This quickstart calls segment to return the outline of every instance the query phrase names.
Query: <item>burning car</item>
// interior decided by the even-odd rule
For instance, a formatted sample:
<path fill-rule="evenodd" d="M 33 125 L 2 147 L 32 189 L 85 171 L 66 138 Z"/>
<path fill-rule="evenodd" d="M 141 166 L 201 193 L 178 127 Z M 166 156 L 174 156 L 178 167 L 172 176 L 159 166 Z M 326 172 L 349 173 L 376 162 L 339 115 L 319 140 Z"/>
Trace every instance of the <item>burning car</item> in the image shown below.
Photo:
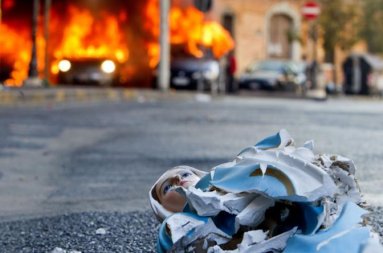
<path fill-rule="evenodd" d="M 96 84 L 102 86 L 108 86 L 119 83 L 119 69 L 117 63 L 113 60 L 101 58 L 102 59 L 94 58 L 86 58 L 82 59 L 63 59 L 58 62 L 58 84 Z"/>
<path fill-rule="evenodd" d="M 160 12 L 158 0 L 136 1 L 100 1 L 96 5 L 91 1 L 53 1 L 48 29 L 49 42 L 42 32 L 36 32 L 36 52 L 45 52 L 44 54 L 38 53 L 36 58 L 39 75 L 42 77 L 50 72 L 48 76 L 50 83 L 65 84 L 91 84 L 108 85 L 121 80 L 121 85 L 127 86 L 148 87 L 151 77 L 147 72 L 156 68 L 160 58 L 159 34 Z M 205 18 L 205 14 L 195 8 L 193 4 L 176 1 L 177 3 L 172 3 L 169 14 L 171 36 L 168 38 L 172 48 L 176 46 L 183 46 L 192 55 L 202 58 L 203 54 L 199 47 L 206 47 L 212 50 L 216 59 L 221 58 L 234 47 L 234 42 L 229 33 L 218 22 Z M 2 46 L 0 53 L 1 62 L 0 79 L 5 85 L 19 87 L 23 85 L 23 81 L 28 77 L 32 44 L 29 15 L 27 10 L 32 8 L 32 1 L 8 1 L 16 4 L 4 9 L 5 14 L 0 25 L 0 42 Z M 104 61 L 113 60 L 116 70 L 109 72 L 99 68 Z M 43 22 L 38 22 L 36 31 L 44 31 Z M 105 65 L 114 66 L 111 62 L 107 61 Z M 4 62 L 9 66 L 3 68 Z"/>

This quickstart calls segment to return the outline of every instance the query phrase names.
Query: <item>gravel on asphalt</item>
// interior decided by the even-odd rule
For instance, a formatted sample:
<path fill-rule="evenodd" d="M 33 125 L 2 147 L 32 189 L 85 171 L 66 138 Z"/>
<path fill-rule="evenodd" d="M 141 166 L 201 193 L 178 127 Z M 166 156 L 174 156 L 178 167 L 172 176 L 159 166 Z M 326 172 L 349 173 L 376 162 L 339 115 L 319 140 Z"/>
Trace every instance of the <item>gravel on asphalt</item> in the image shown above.
<path fill-rule="evenodd" d="M 372 227 L 372 230 L 379 234 L 380 240 L 380 241 L 383 245 L 383 208 L 382 206 L 378 206 L 374 207 L 372 206 L 370 206 L 366 208 L 369 212 L 365 217 L 366 223 Z"/>
<path fill-rule="evenodd" d="M 75 253 L 133 252 L 155 252 L 155 247 L 159 223 L 150 210 L 145 212 L 114 213 L 100 213 L 96 212 L 71 214 L 46 218 L 39 218 L 27 220 L 6 222 L 0 223 L 0 252 L 3 253 L 64 253 Z"/>
<path fill-rule="evenodd" d="M 39 218 L 26 220 L 5 222 L 0 223 L 0 252 L 5 253 L 83 253 L 124 252 L 155 252 L 155 246 L 157 238 L 157 232 L 160 224 L 149 209 L 149 211 L 124 213 L 105 213 L 95 212 L 71 214 L 47 218 Z M 366 220 L 380 236 L 381 242 L 383 242 L 383 207 L 367 207 L 371 212 L 366 216 Z"/>

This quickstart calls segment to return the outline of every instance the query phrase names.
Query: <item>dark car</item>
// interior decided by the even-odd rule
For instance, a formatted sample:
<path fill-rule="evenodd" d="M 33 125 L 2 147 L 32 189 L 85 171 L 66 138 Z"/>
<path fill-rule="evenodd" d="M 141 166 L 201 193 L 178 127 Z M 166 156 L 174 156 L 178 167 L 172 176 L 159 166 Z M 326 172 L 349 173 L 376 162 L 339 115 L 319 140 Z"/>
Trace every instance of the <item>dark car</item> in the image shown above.
<path fill-rule="evenodd" d="M 205 90 L 211 89 L 212 86 L 218 83 L 218 80 L 220 72 L 219 63 L 214 59 L 199 58 L 191 57 L 186 58 L 178 58 L 172 59 L 171 64 L 171 69 L 170 86 L 175 89 Z"/>
<path fill-rule="evenodd" d="M 58 84 L 81 84 L 86 85 L 90 84 L 94 85 L 94 84 L 102 86 L 108 86 L 119 83 L 119 71 L 118 66 L 115 61 L 107 59 L 93 58 L 88 58 L 84 59 L 64 59 L 58 62 L 58 67 L 59 71 L 58 76 Z"/>
<path fill-rule="evenodd" d="M 304 62 L 297 62 L 285 60 L 264 60 L 251 65 L 247 69 L 245 73 L 240 76 L 239 83 L 239 87 L 243 89 L 265 89 L 269 90 L 286 89 L 291 88 L 295 89 L 302 85 L 306 82 L 305 67 Z"/>
<path fill-rule="evenodd" d="M 220 74 L 220 66 L 218 61 L 214 57 L 211 49 L 201 47 L 200 49 L 203 53 L 203 57 L 195 57 L 182 46 L 175 46 L 177 45 L 171 47 L 170 74 L 170 87 L 174 89 L 195 90 L 209 90 L 213 88 L 213 85 L 218 85 L 218 81 Z M 157 66 L 154 76 L 154 80 L 153 87 L 157 87 L 157 82 L 159 71 L 159 67 Z"/>

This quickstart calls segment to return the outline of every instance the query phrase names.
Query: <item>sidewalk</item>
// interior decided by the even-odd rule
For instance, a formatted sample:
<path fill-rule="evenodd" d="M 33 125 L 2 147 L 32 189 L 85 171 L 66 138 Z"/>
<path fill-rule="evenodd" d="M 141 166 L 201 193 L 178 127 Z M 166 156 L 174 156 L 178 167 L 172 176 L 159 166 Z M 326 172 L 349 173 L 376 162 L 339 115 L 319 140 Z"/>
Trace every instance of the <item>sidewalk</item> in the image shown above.
<path fill-rule="evenodd" d="M 94 102 L 108 102 L 131 101 L 143 102 L 164 101 L 192 101 L 207 102 L 227 96 L 250 98 L 256 99 L 261 97 L 268 98 L 307 99 L 317 101 L 325 101 L 329 99 L 375 100 L 382 100 L 382 97 L 366 96 L 354 96 L 338 95 L 328 96 L 324 90 L 310 90 L 304 95 L 292 92 L 274 91 L 254 91 L 242 90 L 234 94 L 218 94 L 213 96 L 209 93 L 198 93 L 194 91 L 182 91 L 170 90 L 167 92 L 162 92 L 158 90 L 130 88 L 110 88 L 88 87 L 62 87 L 40 88 L 0 88 L 0 106 L 15 106 L 22 105 L 33 106 L 68 103 L 75 102 L 81 103 Z"/>
<path fill-rule="evenodd" d="M 56 104 L 72 102 L 90 102 L 109 101 L 113 102 L 124 101 L 136 101 L 141 102 L 163 100 L 183 100 L 194 99 L 196 93 L 176 92 L 171 90 L 168 92 L 162 92 L 157 90 L 143 89 L 106 88 L 73 87 L 68 88 L 57 87 L 53 88 L 28 88 L 6 89 L 0 90 L 0 106 L 10 106 L 25 105 L 36 106 L 46 104 Z"/>
<path fill-rule="evenodd" d="M 293 92 L 281 91 L 270 91 L 258 90 L 254 91 L 242 90 L 237 93 L 241 96 L 252 97 L 265 97 L 278 98 L 299 99 L 308 99 L 313 100 L 324 101 L 327 99 L 327 95 L 325 91 L 323 90 L 308 90 L 306 94 L 305 95 Z"/>

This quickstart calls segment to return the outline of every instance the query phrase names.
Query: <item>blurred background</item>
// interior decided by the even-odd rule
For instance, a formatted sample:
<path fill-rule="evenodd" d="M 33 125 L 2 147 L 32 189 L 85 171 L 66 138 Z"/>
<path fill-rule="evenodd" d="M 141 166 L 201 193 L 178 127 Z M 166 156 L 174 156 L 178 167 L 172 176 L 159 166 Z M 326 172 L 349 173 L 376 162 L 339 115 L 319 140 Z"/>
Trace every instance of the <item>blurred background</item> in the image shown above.
<path fill-rule="evenodd" d="M 224 0 L 205 1 L 189 0 L 172 0 L 168 13 L 168 24 L 170 65 L 168 87 L 176 89 L 215 90 L 227 93 L 242 90 L 279 90 L 304 93 L 311 89 L 321 89 L 333 94 L 383 94 L 383 62 L 380 56 L 383 51 L 383 28 L 378 25 L 383 19 L 383 0 L 377 0 Z M 0 83 L 6 87 L 20 87 L 29 85 L 32 78 L 38 78 L 41 85 L 52 86 L 73 85 L 114 86 L 159 89 L 160 61 L 160 38 L 164 32 L 160 32 L 161 18 L 161 3 L 157 0 L 132 1 L 76 0 L 53 1 L 49 0 L 0 0 L 1 5 L 0 28 Z"/>

